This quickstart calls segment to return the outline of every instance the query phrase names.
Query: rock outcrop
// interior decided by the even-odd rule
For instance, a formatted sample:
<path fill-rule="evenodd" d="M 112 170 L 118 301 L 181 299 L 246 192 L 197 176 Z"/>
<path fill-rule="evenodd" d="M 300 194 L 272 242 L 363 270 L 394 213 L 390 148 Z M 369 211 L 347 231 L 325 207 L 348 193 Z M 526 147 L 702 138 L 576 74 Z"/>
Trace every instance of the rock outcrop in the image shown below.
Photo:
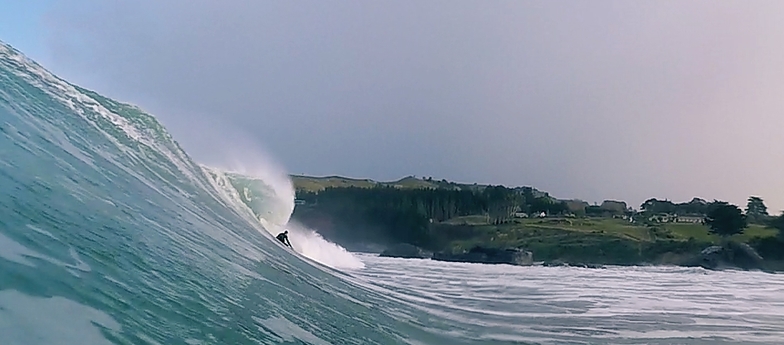
<path fill-rule="evenodd" d="M 766 268 L 764 259 L 750 246 L 744 243 L 729 242 L 721 246 L 711 246 L 704 249 L 695 257 L 689 259 L 683 264 L 686 266 L 697 266 L 709 269 L 740 268 L 741 269 L 758 269 L 763 270 Z"/>
<path fill-rule="evenodd" d="M 380 254 L 381 257 L 387 257 L 410 258 L 415 258 L 428 259 L 432 257 L 432 253 L 425 251 L 420 248 L 410 244 L 402 243 L 389 247 Z"/>
<path fill-rule="evenodd" d="M 541 265 L 545 267 L 573 267 L 580 268 L 601 269 L 605 269 L 606 267 L 600 264 L 584 263 L 571 263 L 561 260 L 553 260 L 551 261 L 542 262 Z"/>
<path fill-rule="evenodd" d="M 470 250 L 460 253 L 453 253 L 443 252 L 434 254 L 432 259 L 440 261 L 461 262 L 496 264 L 525 265 L 533 265 L 533 254 L 529 251 L 513 248 L 501 249 L 476 246 Z"/>

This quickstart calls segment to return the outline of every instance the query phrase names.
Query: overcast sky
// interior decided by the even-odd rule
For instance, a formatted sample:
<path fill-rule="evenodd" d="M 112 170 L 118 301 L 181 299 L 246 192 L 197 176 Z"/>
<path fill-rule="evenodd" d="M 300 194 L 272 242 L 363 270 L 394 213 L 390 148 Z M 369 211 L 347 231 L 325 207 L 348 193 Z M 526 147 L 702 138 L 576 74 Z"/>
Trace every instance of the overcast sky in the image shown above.
<path fill-rule="evenodd" d="M 649 196 L 685 202 L 695 196 L 744 204 L 749 195 L 761 195 L 774 210 L 784 209 L 784 7 L 783 1 L 430 1 L 137 1 L 75 1 L 50 5 L 41 13 L 42 55 L 49 68 L 65 78 L 118 99 L 135 103 L 155 114 L 195 159 L 220 166 L 228 152 L 239 152 L 254 160 L 258 151 L 266 151 L 292 173 L 362 177 L 387 180 L 414 175 L 469 182 L 535 186 L 559 197 L 589 200 L 622 199 L 636 207 Z"/>

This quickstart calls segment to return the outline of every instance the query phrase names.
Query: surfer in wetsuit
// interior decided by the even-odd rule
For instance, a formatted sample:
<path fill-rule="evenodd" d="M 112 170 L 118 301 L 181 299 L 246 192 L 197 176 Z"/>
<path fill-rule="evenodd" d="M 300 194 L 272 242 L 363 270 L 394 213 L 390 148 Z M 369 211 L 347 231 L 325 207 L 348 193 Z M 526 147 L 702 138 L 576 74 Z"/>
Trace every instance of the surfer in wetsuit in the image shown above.
<path fill-rule="evenodd" d="M 282 243 L 287 246 L 291 247 L 291 245 L 288 239 L 287 233 L 288 235 L 288 230 L 285 230 L 284 232 L 277 235 L 276 238 Z"/>

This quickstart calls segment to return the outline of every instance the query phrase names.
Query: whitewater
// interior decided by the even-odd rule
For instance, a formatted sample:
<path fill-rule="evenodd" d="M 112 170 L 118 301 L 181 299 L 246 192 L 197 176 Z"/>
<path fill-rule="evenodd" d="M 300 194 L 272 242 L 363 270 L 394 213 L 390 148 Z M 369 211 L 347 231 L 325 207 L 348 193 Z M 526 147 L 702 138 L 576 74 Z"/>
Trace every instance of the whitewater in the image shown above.
<path fill-rule="evenodd" d="M 295 193 L 285 171 L 267 162 L 246 157 L 227 167 L 211 167 L 194 162 L 157 120 L 138 107 L 118 102 L 62 80 L 5 43 L 0 42 L 0 313 L 0 345 L 57 344 L 416 344 L 777 344 L 784 338 L 784 280 L 781 275 L 752 272 L 718 272 L 668 267 L 613 267 L 603 270 L 447 263 L 424 260 L 380 258 L 376 255 L 350 252 L 291 220 Z M 289 229 L 293 250 L 278 243 L 273 235 Z"/>

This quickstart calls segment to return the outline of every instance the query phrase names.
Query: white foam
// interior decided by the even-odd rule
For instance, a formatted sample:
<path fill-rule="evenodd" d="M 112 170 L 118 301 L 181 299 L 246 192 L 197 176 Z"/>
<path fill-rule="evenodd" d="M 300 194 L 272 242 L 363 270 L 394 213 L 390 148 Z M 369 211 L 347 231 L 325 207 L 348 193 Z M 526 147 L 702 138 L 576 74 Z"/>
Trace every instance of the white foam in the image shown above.
<path fill-rule="evenodd" d="M 292 221 L 283 226 L 276 226 L 268 223 L 262 220 L 264 227 L 274 235 L 285 230 L 289 230 L 289 238 L 293 248 L 297 252 L 313 260 L 330 267 L 342 269 L 359 269 L 364 268 L 364 263 L 344 248 L 334 243 L 328 241 L 315 231 L 307 228 L 302 225 Z"/>
<path fill-rule="evenodd" d="M 469 332 L 463 337 L 485 342 L 502 341 L 539 342 L 610 343 L 627 341 L 681 343 L 688 338 L 701 343 L 709 343 L 718 339 L 747 343 L 778 343 L 784 328 L 780 321 L 784 308 L 784 279 L 782 275 L 757 272 L 729 271 L 718 272 L 678 267 L 608 267 L 604 269 L 587 269 L 568 267 L 519 266 L 445 262 L 419 259 L 384 258 L 369 254 L 356 254 L 367 264 L 366 268 L 351 275 L 349 279 L 357 284 L 444 321 L 454 323 L 456 329 L 480 329 L 484 332 Z"/>
<path fill-rule="evenodd" d="M 16 263 L 32 267 L 36 267 L 35 263 L 29 259 L 33 258 L 49 262 L 50 263 L 67 269 L 71 274 L 78 275 L 76 271 L 87 272 L 91 272 L 91 267 L 81 260 L 78 254 L 73 248 L 69 248 L 69 254 L 74 262 L 73 264 L 64 262 L 43 254 L 30 249 L 18 242 L 0 233 L 0 258 L 2 258 Z"/>

